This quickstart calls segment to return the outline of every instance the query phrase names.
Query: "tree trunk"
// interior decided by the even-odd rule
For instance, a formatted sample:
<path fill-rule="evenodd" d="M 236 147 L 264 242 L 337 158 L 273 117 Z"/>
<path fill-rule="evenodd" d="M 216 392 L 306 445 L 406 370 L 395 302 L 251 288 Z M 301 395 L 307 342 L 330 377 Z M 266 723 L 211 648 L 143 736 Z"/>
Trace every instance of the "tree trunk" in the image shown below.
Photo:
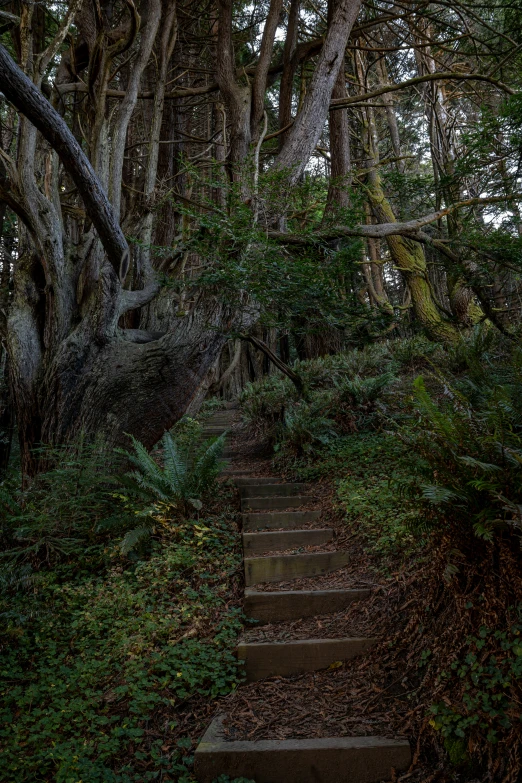
<path fill-rule="evenodd" d="M 315 149 L 327 117 L 332 93 L 341 65 L 344 61 L 344 55 L 349 36 L 358 15 L 361 5 L 361 0 L 340 0 L 335 10 L 311 82 L 301 109 L 286 137 L 284 144 L 275 162 L 275 168 L 287 172 L 290 185 L 297 183 L 306 166 L 311 155 Z"/>

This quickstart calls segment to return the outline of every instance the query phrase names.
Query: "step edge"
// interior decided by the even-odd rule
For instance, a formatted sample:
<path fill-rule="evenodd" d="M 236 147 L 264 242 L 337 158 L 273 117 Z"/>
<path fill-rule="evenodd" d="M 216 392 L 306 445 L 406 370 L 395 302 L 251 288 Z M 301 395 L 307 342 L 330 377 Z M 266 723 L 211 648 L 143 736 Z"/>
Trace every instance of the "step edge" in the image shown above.
<path fill-rule="evenodd" d="M 299 499 L 313 499 L 313 496 L 309 495 L 275 495 L 271 496 L 254 496 L 246 498 L 241 499 L 246 501 L 259 500 L 267 500 L 282 499 L 286 501 L 290 500 Z"/>
<path fill-rule="evenodd" d="M 293 529 L 290 531 L 283 530 L 250 532 L 243 532 L 241 536 L 245 537 L 249 536 L 256 537 L 267 535 L 273 536 L 276 535 L 292 535 L 298 533 L 303 533 L 312 534 L 329 532 L 334 533 L 334 528 L 305 528 L 303 529 Z"/>
<path fill-rule="evenodd" d="M 267 514 L 274 518 L 278 515 L 284 515 L 293 514 L 297 516 L 301 514 L 311 514 L 319 516 L 321 515 L 321 511 L 317 510 L 294 511 L 290 510 L 287 511 L 283 510 L 276 510 L 272 512 L 268 511 L 263 511 L 259 514 L 252 511 L 250 512 L 241 512 L 241 516 L 250 516 L 257 517 L 263 514 Z"/>
<path fill-rule="evenodd" d="M 239 642 L 237 646 L 238 654 L 241 649 L 247 650 L 249 648 L 286 647 L 307 646 L 318 645 L 325 646 L 342 643 L 344 644 L 358 642 L 370 643 L 374 645 L 380 640 L 376 637 L 339 637 L 341 638 L 323 639 L 325 638 L 313 639 L 315 638 L 278 641 L 262 642 Z"/>
<path fill-rule="evenodd" d="M 349 556 L 349 552 L 342 550 L 337 550 L 335 551 L 328 551 L 315 553 L 301 553 L 285 555 L 271 555 L 263 557 L 252 557 L 244 558 L 244 563 L 261 560 L 279 559 L 302 558 L 318 558 L 327 555 L 343 554 Z"/>
<path fill-rule="evenodd" d="M 350 595 L 363 594 L 364 596 L 371 595 L 371 588 L 343 588 L 327 590 L 316 590 L 272 591 L 259 591 L 254 589 L 246 588 L 244 592 L 244 596 L 267 596 L 271 597 L 276 596 L 322 596 L 327 597 L 335 595 Z"/>
<path fill-rule="evenodd" d="M 226 716 L 224 713 L 215 717 L 209 725 L 196 749 L 195 754 L 210 753 L 216 750 L 234 752 L 262 751 L 271 752 L 275 750 L 312 750 L 344 747 L 348 750 L 367 749 L 372 747 L 385 748 L 396 747 L 402 749 L 408 748 L 411 752 L 410 742 L 405 738 L 400 740 L 371 735 L 356 736 L 341 736 L 337 737 L 276 740 L 232 740 L 228 741 L 223 738 L 223 722 Z"/>

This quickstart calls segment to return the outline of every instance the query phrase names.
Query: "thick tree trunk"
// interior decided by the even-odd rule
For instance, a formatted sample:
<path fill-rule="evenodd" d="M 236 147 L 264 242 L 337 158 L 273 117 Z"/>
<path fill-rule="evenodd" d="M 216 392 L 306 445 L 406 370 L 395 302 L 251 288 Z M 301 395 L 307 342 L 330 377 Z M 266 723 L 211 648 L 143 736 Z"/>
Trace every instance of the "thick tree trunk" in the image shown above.
<path fill-rule="evenodd" d="M 315 149 L 327 117 L 332 93 L 341 65 L 350 33 L 358 15 L 361 5 L 361 0 L 339 0 L 326 36 L 323 47 L 301 110 L 288 133 L 284 145 L 275 162 L 275 168 L 288 172 L 290 184 L 295 184 L 299 179 L 306 166 L 311 155 Z"/>
<path fill-rule="evenodd" d="M 163 335 L 137 330 L 122 330 L 104 345 L 96 344 L 89 329 L 78 329 L 65 340 L 54 354 L 45 356 L 33 377 L 30 386 L 12 369 L 11 377 L 23 451 L 23 466 L 30 474 L 38 469 L 38 462 L 31 453 L 32 446 L 39 444 L 56 444 L 70 441 L 83 433 L 91 437 L 99 435 L 110 444 L 125 444 L 130 433 L 150 448 L 183 415 L 198 393 L 227 339 L 222 323 L 232 323 L 234 317 L 217 299 L 199 301 L 190 314 L 179 320 L 178 328 Z M 12 368 L 24 367 L 32 350 L 29 340 L 11 346 Z"/>
<path fill-rule="evenodd" d="M 453 324 L 443 318 L 434 301 L 427 273 L 426 261 L 422 246 L 417 242 L 405 237 L 391 235 L 386 238 L 392 259 L 395 265 L 401 272 L 411 293 L 413 308 L 418 320 L 433 339 L 447 343 L 455 342 L 459 338 L 459 333 Z M 373 210 L 379 222 L 395 222 L 395 216 L 389 202 L 384 195 L 377 172 L 375 172 L 368 193 Z"/>
<path fill-rule="evenodd" d="M 193 297 L 183 316 L 172 309 L 172 295 L 163 315 L 149 312 L 150 330 L 121 329 L 123 318 L 130 310 L 144 307 L 160 290 L 151 273 L 144 289 L 131 292 L 122 285 L 129 250 L 114 210 L 97 175 L 66 123 L 0 46 L 0 88 L 37 127 L 56 150 L 81 195 L 98 236 L 88 222 L 76 243 L 67 235 L 62 217 L 58 176 L 46 182 L 43 193 L 35 176 L 38 149 L 36 127 L 22 117 L 19 148 L 19 172 L 9 169 L 10 181 L 1 196 L 15 207 L 26 228 L 22 230 L 7 325 L 10 383 L 18 423 L 24 472 L 33 474 L 40 467 L 33 446 L 68 442 L 83 433 L 90 437 L 100 435 L 110 443 L 124 443 L 130 433 L 149 447 L 188 409 L 215 363 L 230 331 L 249 327 L 256 314 L 247 308 L 230 308 L 210 295 Z M 144 186 L 146 197 L 152 197 L 157 166 L 163 96 L 158 94 L 153 108 L 152 129 Z M 162 45 L 160 76 L 165 80 L 174 22 L 172 17 L 159 33 Z M 142 210 L 142 259 L 147 260 L 152 232 L 149 208 Z M 140 45 L 151 46 L 151 28 Z M 138 56 L 136 67 L 143 70 L 144 56 Z M 113 166 L 113 189 L 120 176 Z"/>

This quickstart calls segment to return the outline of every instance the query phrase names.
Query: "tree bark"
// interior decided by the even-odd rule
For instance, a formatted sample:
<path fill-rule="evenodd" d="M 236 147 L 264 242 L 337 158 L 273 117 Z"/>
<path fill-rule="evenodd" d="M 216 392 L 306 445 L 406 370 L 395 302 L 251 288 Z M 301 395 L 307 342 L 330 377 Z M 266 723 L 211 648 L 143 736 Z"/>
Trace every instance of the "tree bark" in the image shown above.
<path fill-rule="evenodd" d="M 263 117 L 266 87 L 268 74 L 274 45 L 275 36 L 283 4 L 283 0 L 271 0 L 268 14 L 263 31 L 259 57 L 255 73 L 252 89 L 251 132 L 252 137 L 256 142 L 259 137 L 259 126 Z"/>
<path fill-rule="evenodd" d="M 298 181 L 316 147 L 327 116 L 333 89 L 343 58 L 350 33 L 357 18 L 361 5 L 361 0 L 341 0 L 334 13 L 307 93 L 302 108 L 287 135 L 284 145 L 276 159 L 274 167 L 288 173 L 289 183 L 294 184 Z"/>
<path fill-rule="evenodd" d="M 39 90 L 15 63 L 4 47 L 0 44 L 0 89 L 17 110 L 27 117 L 40 132 L 58 154 L 64 166 L 77 188 L 84 202 L 86 210 L 96 229 L 109 259 L 120 279 L 124 279 L 129 265 L 129 249 L 113 207 L 110 203 L 91 164 L 65 122 Z"/>

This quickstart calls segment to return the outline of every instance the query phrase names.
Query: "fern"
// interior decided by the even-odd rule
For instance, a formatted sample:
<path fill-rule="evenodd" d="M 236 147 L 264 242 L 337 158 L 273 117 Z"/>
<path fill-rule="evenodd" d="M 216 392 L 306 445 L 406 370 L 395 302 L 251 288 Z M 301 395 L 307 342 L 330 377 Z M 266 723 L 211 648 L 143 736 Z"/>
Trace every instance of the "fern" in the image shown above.
<path fill-rule="evenodd" d="M 396 379 L 392 372 L 388 372 L 374 377 L 364 378 L 358 375 L 340 380 L 335 379 L 334 383 L 341 401 L 347 401 L 360 405 L 376 401 L 384 392 Z"/>
<path fill-rule="evenodd" d="M 463 495 L 460 495 L 447 487 L 436 485 L 421 484 L 421 488 L 423 497 L 431 503 L 435 505 L 442 504 L 451 503 L 459 499 L 465 501 L 467 496 Z"/>
<path fill-rule="evenodd" d="M 127 555 L 139 545 L 142 542 L 150 537 L 153 531 L 153 527 L 144 525 L 133 529 L 127 532 L 120 544 L 120 551 L 122 555 Z"/>
<path fill-rule="evenodd" d="M 520 525 L 520 509 L 522 505 L 522 353 L 517 349 L 500 360 L 491 355 L 492 339 L 481 332 L 476 332 L 469 341 L 458 346 L 458 356 L 468 369 L 468 375 L 454 380 L 443 377 L 436 378 L 432 388 L 439 392 L 437 397 L 427 389 L 423 377 L 417 378 L 414 384 L 415 407 L 418 417 L 417 425 L 410 435 L 410 443 L 422 457 L 427 481 L 422 487 L 422 496 L 433 508 L 441 506 L 445 509 L 439 521 L 491 541 L 497 529 L 518 529 Z"/>
<path fill-rule="evenodd" d="M 226 433 L 217 438 L 213 438 L 200 445 L 194 439 L 182 448 L 168 431 L 163 437 L 161 443 L 163 460 L 161 465 L 154 459 L 140 442 L 131 437 L 134 453 L 130 453 L 120 450 L 137 469 L 126 474 L 122 481 L 123 486 L 140 497 L 149 500 L 152 504 L 163 503 L 187 516 L 203 507 L 202 498 L 209 493 L 214 485 L 221 466 L 220 459 L 224 448 Z M 146 539 L 152 535 L 153 525 L 142 525 L 127 532 L 120 544 L 121 554 L 128 554 Z M 150 516 L 158 509 L 156 504 L 141 514 Z"/>
<path fill-rule="evenodd" d="M 320 403 L 312 404 L 301 402 L 286 411 L 283 425 L 280 430 L 279 439 L 279 448 L 298 454 L 310 453 L 316 445 L 326 445 L 337 437 L 334 421 L 321 414 Z"/>

